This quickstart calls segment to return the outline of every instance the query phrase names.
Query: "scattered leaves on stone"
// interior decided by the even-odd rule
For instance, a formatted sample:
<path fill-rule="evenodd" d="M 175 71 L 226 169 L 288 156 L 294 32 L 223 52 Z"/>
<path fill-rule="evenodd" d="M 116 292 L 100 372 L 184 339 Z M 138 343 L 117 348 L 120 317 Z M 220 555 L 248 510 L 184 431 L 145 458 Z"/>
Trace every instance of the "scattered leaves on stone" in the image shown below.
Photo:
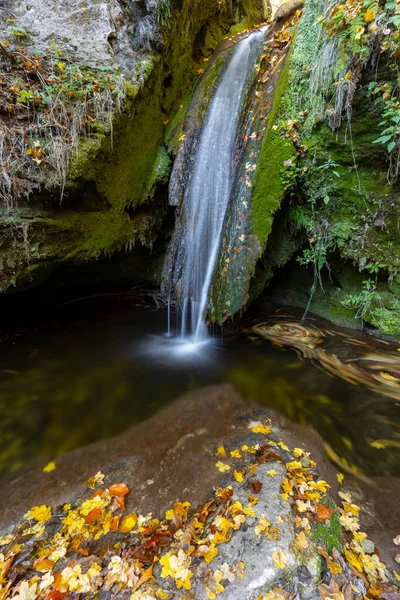
<path fill-rule="evenodd" d="M 241 561 L 233 565 L 221 564 L 214 571 L 212 564 L 220 554 L 219 545 L 229 542 L 239 529 L 257 538 L 266 537 L 275 544 L 280 540 L 282 531 L 276 525 L 284 525 L 284 519 L 277 515 L 274 526 L 265 513 L 256 517 L 255 511 L 263 485 L 272 485 L 271 478 L 275 479 L 279 471 L 266 468 L 266 463 L 280 464 L 286 473 L 281 479 L 281 496 L 291 505 L 295 530 L 292 549 L 307 556 L 312 542 L 313 529 L 321 523 L 327 523 L 336 515 L 345 531 L 342 554 L 333 547 L 332 554 L 320 546 L 318 551 L 325 561 L 329 578 L 318 587 L 322 599 L 347 600 L 355 576 L 366 582 L 364 600 L 376 598 L 387 581 L 385 567 L 365 533 L 359 531 L 359 507 L 352 502 L 351 495 L 341 491 L 342 507 L 333 509 L 325 499 L 330 485 L 317 477 L 315 462 L 305 450 L 296 447 L 291 455 L 286 444 L 265 438 L 260 443 L 227 450 L 221 445 L 216 451 L 217 455 L 239 465 L 239 470 L 224 462 L 215 463 L 219 470 L 232 478 L 232 484 L 225 488 L 215 488 L 214 495 L 196 509 L 187 502 L 178 501 L 165 512 L 165 518 L 160 520 L 151 514 L 143 515 L 125 511 L 125 502 L 131 490 L 121 481 L 104 487 L 105 475 L 99 472 L 87 482 L 92 491 L 79 505 L 68 504 L 54 509 L 46 505 L 33 507 L 14 531 L 0 538 L 0 600 L 58 600 L 78 597 L 83 594 L 93 599 L 104 591 L 116 596 L 121 590 L 129 590 L 130 600 L 172 599 L 176 589 L 183 598 L 193 598 L 193 583 L 201 583 L 208 598 L 212 600 L 225 591 L 226 582 L 245 579 L 246 563 Z M 277 569 L 285 570 L 290 562 L 285 550 L 277 546 L 268 558 Z M 288 590 L 276 587 L 258 600 L 291 600 L 293 596 Z M 269 424 L 251 424 L 252 433 L 267 436 L 272 432 Z M 238 484 L 256 495 L 247 492 L 248 506 L 234 497 Z M 258 470 L 261 481 L 253 478 Z M 400 542 L 398 535 L 394 543 Z"/>

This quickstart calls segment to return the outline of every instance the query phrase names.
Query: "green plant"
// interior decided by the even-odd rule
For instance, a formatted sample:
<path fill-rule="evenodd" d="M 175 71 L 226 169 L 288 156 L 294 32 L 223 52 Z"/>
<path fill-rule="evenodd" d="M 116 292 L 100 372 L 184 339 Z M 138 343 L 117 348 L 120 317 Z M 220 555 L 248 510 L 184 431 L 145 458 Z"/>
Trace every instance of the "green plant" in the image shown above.
<path fill-rule="evenodd" d="M 376 284 L 373 280 L 369 279 L 364 281 L 363 280 L 361 292 L 355 295 L 347 295 L 345 299 L 342 302 L 343 306 L 350 309 L 356 309 L 355 319 L 361 319 L 362 327 L 368 313 L 373 312 L 373 306 L 377 304 L 381 309 L 383 305 L 381 296 L 377 290 Z"/>
<path fill-rule="evenodd" d="M 71 56 L 60 58 L 61 53 L 56 47 L 50 56 L 44 56 L 34 49 L 30 50 L 9 39 L 2 39 L 0 47 L 5 65 L 0 90 L 1 105 L 6 108 L 11 123 L 4 129 L 0 154 L 2 169 L 0 175 L 0 198 L 6 207 L 12 206 L 14 199 L 13 182 L 17 181 L 17 177 L 35 170 L 46 168 L 46 181 L 49 186 L 59 186 L 63 191 L 68 171 L 69 164 L 83 134 L 90 135 L 100 125 L 110 131 L 113 111 L 120 109 L 126 91 L 124 81 L 119 72 L 106 65 L 95 69 L 81 62 L 75 62 Z M 36 144 L 41 139 L 40 148 Z"/>
<path fill-rule="evenodd" d="M 330 273 L 330 267 L 327 258 L 328 249 L 329 250 L 333 249 L 334 245 L 329 232 L 326 228 L 322 228 L 317 233 L 314 229 L 314 233 L 309 236 L 308 241 L 311 248 L 303 250 L 302 256 L 297 257 L 297 261 L 300 265 L 305 266 L 312 265 L 314 277 L 309 299 L 303 318 L 305 320 L 310 309 L 314 295 L 318 286 L 324 291 L 321 274 L 324 267 L 326 267 Z"/>
<path fill-rule="evenodd" d="M 25 28 L 17 28 L 13 26 L 10 26 L 9 25 L 8 30 L 9 35 L 18 38 L 27 38 L 28 36 L 28 34 Z"/>
<path fill-rule="evenodd" d="M 171 16 L 171 9 L 170 0 L 160 0 L 158 5 L 157 14 L 157 18 L 158 24 L 162 27 L 164 27 L 168 22 Z"/>
<path fill-rule="evenodd" d="M 24 104 L 32 100 L 33 100 L 34 96 L 33 92 L 28 90 L 23 89 L 21 90 L 20 91 L 19 95 L 17 98 L 17 102 L 20 103 Z"/>
<path fill-rule="evenodd" d="M 381 131 L 380 136 L 372 143 L 384 146 L 389 156 L 390 161 L 389 176 L 393 179 L 397 179 L 400 169 L 400 102 L 396 95 L 396 91 L 400 83 L 400 77 L 398 77 L 395 85 L 391 82 L 384 82 L 380 84 L 376 82 L 370 82 L 368 89 L 369 93 L 381 110 L 381 119 L 379 126 Z"/>

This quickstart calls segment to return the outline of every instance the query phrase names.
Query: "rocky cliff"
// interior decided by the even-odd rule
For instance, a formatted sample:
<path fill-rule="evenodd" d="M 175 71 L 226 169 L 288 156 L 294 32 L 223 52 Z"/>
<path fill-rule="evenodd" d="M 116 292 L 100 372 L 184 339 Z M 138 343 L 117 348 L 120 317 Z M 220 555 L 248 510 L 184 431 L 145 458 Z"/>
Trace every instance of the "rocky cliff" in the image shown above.
<path fill-rule="evenodd" d="M 239 22 L 251 24 L 268 16 L 268 4 L 263 0 L 224 1 L 210 0 L 124 0 L 48 2 L 36 1 L 29 4 L 15 0 L 8 0 L 1 10 L 2 39 L 0 46 L 3 71 L 0 108 L 3 121 L 0 190 L 2 201 L 0 217 L 0 289 L 4 292 L 36 285 L 46 279 L 62 265 L 77 265 L 122 251 L 132 252 L 135 247 L 151 248 L 160 231 L 166 212 L 163 188 L 169 177 L 170 158 L 164 146 L 165 126 L 181 105 L 181 100 L 190 90 L 203 63 L 232 25 Z M 146 279 L 155 280 L 157 275 L 148 260 L 148 253 L 138 250 L 145 263 Z"/>

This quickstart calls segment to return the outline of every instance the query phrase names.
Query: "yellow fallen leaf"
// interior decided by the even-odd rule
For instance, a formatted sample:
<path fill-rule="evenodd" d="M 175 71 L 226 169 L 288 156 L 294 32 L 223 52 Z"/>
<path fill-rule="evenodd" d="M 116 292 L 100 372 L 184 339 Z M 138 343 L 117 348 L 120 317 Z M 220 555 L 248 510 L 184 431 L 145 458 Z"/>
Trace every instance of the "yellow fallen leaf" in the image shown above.
<path fill-rule="evenodd" d="M 218 554 L 218 549 L 214 546 L 216 545 L 211 544 L 209 550 L 204 554 L 204 558 L 208 565 L 209 564 L 210 564 Z"/>
<path fill-rule="evenodd" d="M 217 450 L 217 456 L 224 458 L 226 457 L 226 453 L 225 449 L 223 445 L 220 445 Z"/>
<path fill-rule="evenodd" d="M 286 565 L 288 561 L 288 559 L 285 553 L 281 549 L 277 552 L 273 552 L 272 554 L 272 558 L 276 567 L 281 569 L 285 568 Z"/>
<path fill-rule="evenodd" d="M 304 454 L 304 450 L 300 448 L 294 448 L 293 452 L 293 456 L 296 458 L 299 458 L 303 456 Z"/>
<path fill-rule="evenodd" d="M 296 537 L 293 543 L 300 551 L 303 551 L 308 547 L 309 543 L 304 531 L 301 531 Z"/>
<path fill-rule="evenodd" d="M 256 516 L 254 509 L 253 509 L 250 507 L 247 507 L 243 508 L 243 513 L 248 516 L 252 518 L 255 518 Z"/>
<path fill-rule="evenodd" d="M 241 459 L 243 457 L 238 449 L 236 449 L 230 452 L 230 453 L 233 458 Z"/>
<path fill-rule="evenodd" d="M 272 478 L 276 476 L 277 474 L 276 470 L 272 469 L 267 471 L 267 475 Z"/>
<path fill-rule="evenodd" d="M 289 449 L 287 445 L 286 445 L 281 441 L 276 444 L 284 450 L 289 452 Z"/>
<path fill-rule="evenodd" d="M 121 523 L 120 530 L 123 533 L 128 533 L 132 531 L 136 526 L 138 519 L 136 512 L 131 514 L 129 514 L 124 517 Z"/>
<path fill-rule="evenodd" d="M 219 461 L 216 464 L 216 466 L 221 473 L 222 473 L 226 472 L 230 470 L 230 466 L 226 464 Z"/>
<path fill-rule="evenodd" d="M 339 483 L 340 485 L 343 482 L 344 478 L 344 474 L 342 473 L 337 473 L 337 480 Z"/>
<path fill-rule="evenodd" d="M 253 433 L 260 433 L 266 435 L 270 434 L 272 430 L 271 429 L 268 425 L 264 425 L 260 423 L 250 428 Z"/>
<path fill-rule="evenodd" d="M 52 516 L 52 512 L 51 508 L 45 505 L 37 506 L 31 508 L 25 516 L 28 519 L 32 519 L 37 521 L 41 525 L 49 520 Z"/>
<path fill-rule="evenodd" d="M 50 472 L 56 469 L 56 463 L 55 461 L 51 461 L 43 468 L 43 472 Z"/>
<path fill-rule="evenodd" d="M 186 136 L 186 134 L 182 133 L 179 137 L 178 139 L 180 143 L 181 142 L 184 140 L 185 140 Z"/>
<path fill-rule="evenodd" d="M 244 473 L 245 472 L 241 471 L 234 470 L 234 477 L 236 481 L 240 483 L 244 481 Z"/>
<path fill-rule="evenodd" d="M 160 588 L 158 588 L 156 592 L 156 596 L 161 600 L 167 600 L 171 597 L 170 596 L 168 593 L 162 592 L 164 591 Z"/>

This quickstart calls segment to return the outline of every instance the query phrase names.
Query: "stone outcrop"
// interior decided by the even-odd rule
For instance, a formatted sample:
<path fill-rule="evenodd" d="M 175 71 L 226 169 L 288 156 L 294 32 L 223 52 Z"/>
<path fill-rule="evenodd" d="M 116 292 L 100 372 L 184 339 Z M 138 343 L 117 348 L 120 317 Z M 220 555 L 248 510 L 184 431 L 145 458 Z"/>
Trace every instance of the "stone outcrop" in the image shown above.
<path fill-rule="evenodd" d="M 18 0 L 8 0 L 0 11 L 4 42 L 1 57 L 5 69 L 15 80 L 14 91 L 3 97 L 1 106 L 8 132 L 4 140 L 4 162 L 1 180 L 3 203 L 0 214 L 0 288 L 2 292 L 29 287 L 47 279 L 62 265 L 79 264 L 119 252 L 134 252 L 135 246 L 151 249 L 160 232 L 166 212 L 164 195 L 170 169 L 170 159 L 163 142 L 165 125 L 193 84 L 200 60 L 211 53 L 231 26 L 241 19 L 261 20 L 269 8 L 265 2 L 222 2 L 215 0 L 196 2 L 113 0 L 97 2 L 34 2 L 28 5 Z M 160 278 L 156 268 L 146 267 L 152 282 Z M 63 114 L 64 122 L 55 116 L 55 108 Z M 56 104 L 61 98 L 65 100 L 63 105 Z"/>

